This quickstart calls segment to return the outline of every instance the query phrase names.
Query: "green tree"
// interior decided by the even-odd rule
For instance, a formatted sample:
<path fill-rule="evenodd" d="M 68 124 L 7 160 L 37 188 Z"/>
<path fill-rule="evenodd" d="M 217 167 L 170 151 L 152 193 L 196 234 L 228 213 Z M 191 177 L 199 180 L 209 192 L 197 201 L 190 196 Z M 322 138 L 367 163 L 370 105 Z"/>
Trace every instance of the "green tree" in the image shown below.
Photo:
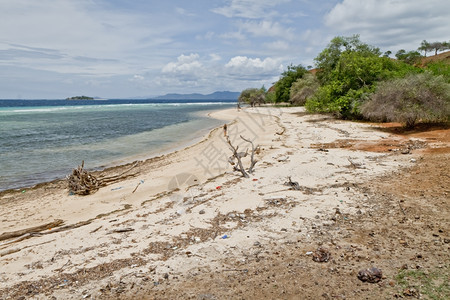
<path fill-rule="evenodd" d="M 259 89 L 255 88 L 249 88 L 242 91 L 238 99 L 239 103 L 245 103 L 250 104 L 251 107 L 265 103 L 265 96 L 266 92 L 264 87 Z"/>
<path fill-rule="evenodd" d="M 310 73 L 306 73 L 303 77 L 296 80 L 292 85 L 290 91 L 290 100 L 291 104 L 296 105 L 304 105 L 307 99 L 311 97 L 315 94 L 319 87 L 319 82 L 316 77 L 316 76 Z"/>
<path fill-rule="evenodd" d="M 360 53 L 364 55 L 374 55 L 378 56 L 381 55 L 380 49 L 361 42 L 358 35 L 354 35 L 350 37 L 339 36 L 332 39 L 330 43 L 315 59 L 316 66 L 320 70 L 317 74 L 318 78 L 322 84 L 333 80 L 331 73 L 336 67 L 339 62 L 340 58 L 343 53 L 356 52 Z"/>
<path fill-rule="evenodd" d="M 411 51 L 407 52 L 403 49 L 401 49 L 394 55 L 398 58 L 397 59 L 402 61 L 408 64 L 412 64 L 411 65 L 418 63 L 422 57 L 419 52 L 415 51 Z"/>
<path fill-rule="evenodd" d="M 421 43 L 421 46 L 417 49 L 420 51 L 424 51 L 424 56 L 426 57 L 427 52 L 431 50 L 430 45 L 430 43 L 425 40 L 424 39 Z"/>
<path fill-rule="evenodd" d="M 403 123 L 406 127 L 410 128 L 414 127 L 417 122 L 427 122 L 450 121 L 450 84 L 441 76 L 435 76 L 430 72 L 426 72 L 419 74 L 411 74 L 403 78 L 399 78 L 383 82 L 379 84 L 375 92 L 368 101 L 363 104 L 361 108 L 361 112 L 366 118 L 377 121 L 391 121 Z"/>
<path fill-rule="evenodd" d="M 383 56 L 386 57 L 390 57 L 390 56 L 392 53 L 393 52 L 389 50 L 385 52 Z"/>
<path fill-rule="evenodd" d="M 301 78 L 308 72 L 303 66 L 299 65 L 295 66 L 291 64 L 286 71 L 281 74 L 281 78 L 275 83 L 275 102 L 279 103 L 282 102 L 288 102 L 290 98 L 290 90 L 292 85 L 297 79 Z"/>
<path fill-rule="evenodd" d="M 368 96 L 374 89 L 377 82 L 390 76 L 390 72 L 396 69 L 395 63 L 387 57 L 380 57 L 381 53 L 379 49 L 363 43 L 359 40 L 359 36 L 355 35 L 349 38 L 341 37 L 334 38 L 326 49 L 323 50 L 316 59 L 317 66 L 320 68 L 319 77 L 321 84 L 315 95 L 306 101 L 305 105 L 308 111 L 313 112 L 319 112 L 332 113 L 345 118 L 353 118 L 359 116 L 359 106 Z"/>

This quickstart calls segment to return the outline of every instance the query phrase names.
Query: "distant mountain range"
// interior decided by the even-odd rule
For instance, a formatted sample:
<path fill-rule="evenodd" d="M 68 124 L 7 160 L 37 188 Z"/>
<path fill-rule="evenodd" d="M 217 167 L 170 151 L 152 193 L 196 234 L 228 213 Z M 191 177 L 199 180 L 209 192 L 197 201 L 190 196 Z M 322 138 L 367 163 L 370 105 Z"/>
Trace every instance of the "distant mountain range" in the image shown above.
<path fill-rule="evenodd" d="M 197 93 L 187 94 L 180 94 L 172 93 L 160 96 L 154 97 L 153 99 L 176 100 L 237 100 L 240 94 L 239 92 L 220 91 L 209 94 L 201 94 Z"/>

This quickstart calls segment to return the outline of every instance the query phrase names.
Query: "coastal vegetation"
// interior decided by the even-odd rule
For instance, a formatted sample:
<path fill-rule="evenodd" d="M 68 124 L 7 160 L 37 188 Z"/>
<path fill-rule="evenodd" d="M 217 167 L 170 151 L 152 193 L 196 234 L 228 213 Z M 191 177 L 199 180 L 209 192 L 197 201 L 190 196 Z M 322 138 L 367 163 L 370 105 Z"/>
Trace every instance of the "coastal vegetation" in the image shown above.
<path fill-rule="evenodd" d="M 358 34 L 348 37 L 339 36 L 332 39 L 325 49 L 315 57 L 315 69 L 307 69 L 300 65 L 295 66 L 291 64 L 281 75 L 279 80 L 265 93 L 257 89 L 246 89 L 241 94 L 240 101 L 251 104 L 269 102 L 277 104 L 304 105 L 308 112 L 333 114 L 339 118 L 402 122 L 406 127 L 411 127 L 420 122 L 448 122 L 450 118 L 450 52 L 438 53 L 450 49 L 449 42 L 428 42 L 424 40 L 417 50 L 408 51 L 401 49 L 395 55 L 395 59 L 390 57 L 391 51 L 382 52 L 379 48 L 362 42 Z M 426 53 L 433 53 L 435 55 L 427 58 Z M 419 51 L 424 52 L 423 57 Z"/>
<path fill-rule="evenodd" d="M 84 96 L 77 96 L 66 98 L 66 100 L 95 100 L 93 99 L 95 98 L 86 96 L 82 95 Z"/>

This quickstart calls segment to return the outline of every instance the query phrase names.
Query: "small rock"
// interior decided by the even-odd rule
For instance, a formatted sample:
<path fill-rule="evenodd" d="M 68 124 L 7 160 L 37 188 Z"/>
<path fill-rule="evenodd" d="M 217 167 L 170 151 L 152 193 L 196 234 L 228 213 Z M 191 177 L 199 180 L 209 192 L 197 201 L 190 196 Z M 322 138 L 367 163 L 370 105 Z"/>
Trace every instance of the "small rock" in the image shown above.
<path fill-rule="evenodd" d="M 320 247 L 313 253 L 313 261 L 318 262 L 328 262 L 331 257 L 331 254 L 327 249 Z"/>
<path fill-rule="evenodd" d="M 169 274 L 167 273 L 166 272 L 163 276 L 164 279 L 169 279 Z"/>
<path fill-rule="evenodd" d="M 402 149 L 401 152 L 403 154 L 409 154 L 410 153 L 410 149 L 408 148 L 404 148 L 406 149 Z"/>
<path fill-rule="evenodd" d="M 382 272 L 380 269 L 373 267 L 372 268 L 360 270 L 357 275 L 358 279 L 359 279 L 364 282 L 375 283 L 379 282 L 382 278 Z"/>
<path fill-rule="evenodd" d="M 418 297 L 419 296 L 419 292 L 414 288 L 408 288 L 404 290 L 403 293 L 404 296 L 414 297 Z"/>
<path fill-rule="evenodd" d="M 230 213 L 229 216 L 230 218 L 234 218 L 237 216 L 233 213 Z"/>
<path fill-rule="evenodd" d="M 450 239 L 444 238 L 444 243 L 448 244 L 449 242 L 450 244 Z"/>
<path fill-rule="evenodd" d="M 261 243 L 257 241 L 256 243 L 255 241 L 253 245 L 258 247 L 261 246 Z"/>
<path fill-rule="evenodd" d="M 205 214 L 205 209 L 204 211 L 203 209 L 199 211 L 199 214 Z"/>
<path fill-rule="evenodd" d="M 281 231 L 286 232 L 287 232 L 287 229 L 285 228 L 281 228 Z"/>

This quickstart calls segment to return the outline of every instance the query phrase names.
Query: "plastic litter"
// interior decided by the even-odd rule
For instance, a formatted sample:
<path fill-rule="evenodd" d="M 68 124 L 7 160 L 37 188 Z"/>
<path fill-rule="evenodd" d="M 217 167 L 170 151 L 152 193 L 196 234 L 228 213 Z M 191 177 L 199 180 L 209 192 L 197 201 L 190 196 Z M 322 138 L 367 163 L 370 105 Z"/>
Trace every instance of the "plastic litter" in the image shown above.
<path fill-rule="evenodd" d="M 225 239 L 229 238 L 226 234 L 224 235 L 220 238 Z"/>
<path fill-rule="evenodd" d="M 118 190 L 124 188 L 122 187 L 119 187 L 111 189 L 111 191 L 113 191 Z"/>

